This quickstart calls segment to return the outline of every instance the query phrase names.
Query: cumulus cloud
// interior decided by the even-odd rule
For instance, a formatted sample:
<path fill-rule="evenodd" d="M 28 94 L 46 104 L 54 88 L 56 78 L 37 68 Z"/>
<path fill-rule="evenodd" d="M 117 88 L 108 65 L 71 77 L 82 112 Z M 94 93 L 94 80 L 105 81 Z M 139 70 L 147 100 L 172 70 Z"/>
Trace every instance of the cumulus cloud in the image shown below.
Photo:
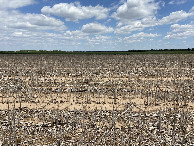
<path fill-rule="evenodd" d="M 45 30 L 43 29 L 59 30 L 63 30 L 67 27 L 64 26 L 64 22 L 61 21 L 55 18 L 46 16 L 42 14 L 27 14 L 23 16 L 23 21 L 15 23 L 16 24 L 12 24 L 12 27 L 23 28 L 23 27 L 30 28 L 41 29 Z"/>
<path fill-rule="evenodd" d="M 134 31 L 141 31 L 147 27 L 157 26 L 157 21 L 155 15 L 158 9 L 159 9 L 159 5 L 160 3 L 153 0 L 127 0 L 127 1 L 123 3 L 120 7 L 118 7 L 117 11 L 112 14 L 112 17 L 119 21 L 119 22 L 116 29 L 115 28 L 115 33 L 120 34 L 128 34 Z"/>
<path fill-rule="evenodd" d="M 122 26 L 119 27 L 115 29 L 115 33 L 120 34 L 128 34 L 134 31 L 142 31 L 144 28 L 154 26 L 156 25 L 156 18 L 154 17 L 147 17 L 149 18 L 145 18 L 141 20 L 133 21 L 130 23 L 126 25 Z"/>
<path fill-rule="evenodd" d="M 158 33 L 152 34 L 154 33 L 149 33 L 139 32 L 141 33 L 134 34 L 128 37 L 124 37 L 124 39 L 123 40 L 130 43 L 135 42 L 139 42 L 147 40 L 149 38 L 159 37 L 161 35 L 156 34 Z"/>
<path fill-rule="evenodd" d="M 35 0 L 0 0 L 0 23 L 1 21 L 0 27 L 6 29 L 10 28 L 11 29 L 17 29 L 40 30 L 55 30 L 59 31 L 66 29 L 66 27 L 63 22 L 58 19 L 54 18 L 55 17 L 46 16 L 42 14 L 31 14 L 29 13 L 25 14 L 21 13 L 17 10 L 15 10 L 15 9 L 33 4 L 35 3 Z M 17 33 L 13 33 L 15 36 L 19 36 Z"/>
<path fill-rule="evenodd" d="M 0 11 L 0 19 L 1 23 L 0 26 L 7 28 L 20 29 L 37 30 L 52 30 L 59 31 L 67 29 L 63 22 L 55 18 L 43 15 L 44 14 L 33 14 L 27 13 L 29 14 L 23 14 L 17 11 Z"/>
<path fill-rule="evenodd" d="M 72 49 L 74 49 L 76 43 L 77 45 L 79 41 L 78 41 L 73 38 L 66 36 L 65 36 L 61 33 L 49 33 L 45 31 L 33 31 L 16 29 L 12 30 L 9 29 L 8 32 L 7 31 L 5 32 L 1 32 L 0 37 L 0 43 L 1 49 L 14 49 L 12 50 L 21 49 L 48 49 L 58 49 L 71 48 L 70 46 L 72 46 Z M 1 36 L 4 35 L 4 36 L 2 39 Z M 8 33 L 10 34 L 8 35 L 7 33 Z"/>
<path fill-rule="evenodd" d="M 166 16 L 161 19 L 156 19 L 156 17 L 148 17 L 138 20 L 131 21 L 126 24 L 121 22 L 120 22 L 118 26 L 115 30 L 115 33 L 122 34 L 128 34 L 134 31 L 141 31 L 146 28 L 151 27 L 162 25 L 172 24 L 186 19 L 191 18 L 194 16 L 194 7 L 193 7 L 188 11 L 190 12 L 186 12 L 182 10 L 180 11 L 176 11 L 171 13 L 167 16 Z"/>
<path fill-rule="evenodd" d="M 114 31 L 113 30 L 113 28 L 111 27 L 107 27 L 101 24 L 97 23 L 88 23 L 90 24 L 83 25 L 82 28 L 82 32 L 91 34 L 100 33 L 106 33 Z"/>
<path fill-rule="evenodd" d="M 79 30 L 73 31 L 69 31 L 69 30 L 65 32 L 64 35 L 65 39 L 72 40 L 77 40 L 88 39 L 88 34 L 85 33 Z"/>
<path fill-rule="evenodd" d="M 178 11 L 170 13 L 170 15 L 165 17 L 163 17 L 160 21 L 159 19 L 159 23 L 158 21 L 159 25 L 169 24 L 176 23 L 189 17 L 190 16 L 194 15 L 194 13 L 192 12 L 190 12 L 188 13 L 182 10 L 180 11 Z"/>
<path fill-rule="evenodd" d="M 155 3 L 154 0 L 127 0 L 127 1 L 123 3 L 124 4 L 120 6 L 115 13 L 113 13 L 112 17 L 123 22 L 127 22 L 132 20 L 144 18 L 150 16 L 154 16 L 156 12 L 157 9 L 159 9 L 159 3 Z"/>
<path fill-rule="evenodd" d="M 33 0 L 0 0 L 0 9 L 14 9 L 22 7 L 33 4 L 36 2 Z"/>
<path fill-rule="evenodd" d="M 165 37 L 165 39 L 181 39 L 185 38 L 192 37 L 194 36 L 194 24 L 186 24 L 184 25 L 174 24 L 172 25 L 171 26 L 171 32 L 168 33 Z"/>
<path fill-rule="evenodd" d="M 56 4 L 52 7 L 48 6 L 43 7 L 41 10 L 42 13 L 45 14 L 49 14 L 61 17 L 64 17 L 66 21 L 76 21 L 84 19 L 86 19 L 94 17 L 98 20 L 107 18 L 109 11 L 109 9 L 98 5 L 94 7 L 92 6 L 81 6 L 80 3 L 76 2 L 78 3 L 64 3 Z"/>
<path fill-rule="evenodd" d="M 177 4 L 178 5 L 183 4 L 187 2 L 187 0 L 172 0 L 167 4 Z"/>
<path fill-rule="evenodd" d="M 11 35 L 16 36 L 22 36 L 23 34 L 23 32 L 15 32 Z"/>
<path fill-rule="evenodd" d="M 112 32 L 113 30 L 114 29 L 110 28 L 98 23 L 88 23 L 90 24 L 83 25 L 82 29 L 80 30 L 71 31 L 67 30 L 61 38 L 66 40 L 75 41 L 75 40 L 78 41 L 85 40 L 83 41 L 87 40 L 87 43 L 94 44 L 102 42 L 104 42 L 110 38 L 111 37 L 105 36 L 102 34 L 105 33 Z"/>
<path fill-rule="evenodd" d="M 193 14 L 194 16 L 194 5 L 190 10 L 189 12 Z"/>
<path fill-rule="evenodd" d="M 194 29 L 194 25 L 189 24 L 181 25 L 177 24 L 173 24 L 172 26 L 171 24 L 171 30 L 174 32 L 187 31 L 193 31 Z"/>
<path fill-rule="evenodd" d="M 98 35 L 94 35 L 96 36 L 90 37 L 87 39 L 89 44 L 98 45 L 103 43 L 109 41 L 110 37 L 108 36 Z"/>
<path fill-rule="evenodd" d="M 141 38 L 152 37 L 158 37 L 160 35 L 156 34 L 149 33 L 139 32 L 141 33 L 134 34 L 128 38 L 136 38 L 134 39 L 141 37 Z"/>

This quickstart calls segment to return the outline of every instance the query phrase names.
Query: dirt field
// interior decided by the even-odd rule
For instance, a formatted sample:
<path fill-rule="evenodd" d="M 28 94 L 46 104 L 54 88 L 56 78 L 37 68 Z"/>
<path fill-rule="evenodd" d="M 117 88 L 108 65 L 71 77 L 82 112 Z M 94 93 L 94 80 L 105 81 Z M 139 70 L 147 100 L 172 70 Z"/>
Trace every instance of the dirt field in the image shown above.
<path fill-rule="evenodd" d="M 193 90 L 194 80 L 194 55 L 0 55 L 0 144 L 5 145 L 105 145 L 194 145 L 194 123 L 194 95 Z"/>

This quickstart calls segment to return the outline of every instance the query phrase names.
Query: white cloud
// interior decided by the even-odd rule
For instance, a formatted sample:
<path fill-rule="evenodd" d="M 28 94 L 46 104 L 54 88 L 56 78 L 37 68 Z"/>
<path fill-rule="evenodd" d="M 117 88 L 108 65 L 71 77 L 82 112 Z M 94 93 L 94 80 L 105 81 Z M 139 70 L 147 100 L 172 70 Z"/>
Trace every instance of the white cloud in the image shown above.
<path fill-rule="evenodd" d="M 176 23 L 182 20 L 184 20 L 188 18 L 190 18 L 194 16 L 194 6 L 188 11 L 190 12 L 186 12 L 182 10 L 169 13 L 171 14 L 167 16 L 162 18 L 163 19 L 157 20 L 159 21 L 155 24 L 158 25 L 171 24 Z"/>
<path fill-rule="evenodd" d="M 77 40 L 88 39 L 88 34 L 85 33 L 79 30 L 73 31 L 69 31 L 69 30 L 65 32 L 64 35 L 65 39 L 72 40 Z"/>
<path fill-rule="evenodd" d="M 109 9 L 103 7 L 98 5 L 94 7 L 92 6 L 87 6 L 89 7 L 83 6 L 81 6 L 80 3 L 76 2 L 78 3 L 69 3 L 71 4 L 65 3 L 56 4 L 52 7 L 48 6 L 43 7 L 41 10 L 42 13 L 45 14 L 49 14 L 61 17 L 63 17 L 67 20 L 65 21 L 77 21 L 79 20 L 86 19 L 94 17 L 98 20 L 107 18 L 109 11 Z"/>
<path fill-rule="evenodd" d="M 178 5 L 183 4 L 187 2 L 187 0 L 172 0 L 167 4 L 177 4 Z"/>
<path fill-rule="evenodd" d="M 12 10 L 7 10 L 3 9 L 5 10 L 0 10 L 0 45 L 1 49 L 7 50 L 8 49 L 14 50 L 21 49 L 46 49 L 49 47 L 58 48 L 56 43 L 60 43 L 55 39 L 61 37 L 62 38 L 62 36 L 57 34 L 61 34 L 60 32 L 65 30 L 66 27 L 63 22 L 59 20 L 52 17 L 47 16 L 40 14 L 25 14 L 18 12 L 20 11 Z M 46 32 L 47 30 L 51 30 L 55 32 L 56 33 L 51 34 Z"/>
<path fill-rule="evenodd" d="M 15 32 L 11 35 L 16 36 L 22 36 L 23 33 L 21 32 Z"/>
<path fill-rule="evenodd" d="M 171 32 L 170 32 L 163 38 L 168 39 L 181 39 L 185 38 L 192 37 L 194 36 L 194 24 L 186 24 L 184 25 L 174 24 L 172 25 L 171 26 Z"/>
<path fill-rule="evenodd" d="M 128 34 L 134 31 L 141 31 L 146 28 L 149 27 L 155 26 L 157 25 L 157 21 L 155 15 L 157 11 L 159 8 L 159 4 L 162 4 L 162 2 L 156 2 L 153 0 L 128 0 L 124 2 L 123 3 L 119 8 L 118 8 L 116 12 L 112 14 L 112 17 L 119 21 L 119 22 L 116 29 L 115 28 L 115 33 L 120 34 Z"/>
<path fill-rule="evenodd" d="M 171 15 L 166 16 L 161 19 L 158 19 L 157 21 L 156 17 L 148 17 L 138 20 L 129 21 L 126 25 L 126 23 L 119 22 L 116 29 L 115 28 L 115 33 L 122 34 L 128 34 L 134 31 L 141 31 L 146 28 L 148 27 L 152 27 L 162 25 L 172 24 L 186 19 L 191 18 L 194 16 L 194 7 L 193 7 L 188 11 L 190 12 L 186 12 L 182 10 L 180 11 L 176 11 L 169 14 Z"/>
<path fill-rule="evenodd" d="M 21 30 L 16 29 L 12 30 L 7 31 L 9 32 L 4 32 L 3 36 L 4 35 L 9 37 L 3 37 L 3 41 L 1 41 L 0 42 L 0 44 L 1 48 L 8 49 L 16 50 L 17 49 L 61 49 L 69 45 L 69 46 L 73 44 L 73 42 L 66 39 L 63 35 L 64 34 L 50 33 L 43 31 L 35 31 Z M 1 40 L 2 32 L 0 35 L 0 41 Z M 10 35 L 6 34 L 8 33 L 12 35 Z M 13 32 L 12 34 L 10 33 Z"/>
<path fill-rule="evenodd" d="M 63 22 L 55 18 L 43 15 L 44 14 L 32 14 L 28 13 L 24 14 L 15 9 L 33 4 L 35 3 L 35 0 L 0 0 L 0 28 L 5 30 L 8 31 L 8 29 L 12 29 L 14 32 L 14 29 L 33 30 L 52 30 L 59 31 L 66 29 L 66 27 Z M 18 36 L 18 34 L 12 33 L 16 36 Z"/>
<path fill-rule="evenodd" d="M 91 34 L 94 33 L 94 34 L 97 33 L 106 33 L 114 31 L 113 30 L 113 28 L 111 27 L 107 27 L 101 24 L 97 23 L 88 23 L 90 24 L 83 25 L 82 28 L 82 32 Z"/>
<path fill-rule="evenodd" d="M 123 40 L 130 43 L 135 42 L 139 42 L 147 40 L 149 38 L 159 37 L 160 35 L 159 36 L 156 32 L 156 34 L 150 33 L 139 32 L 141 33 L 134 34 L 128 37 L 124 37 Z"/>
<path fill-rule="evenodd" d="M 6 28 L 20 29 L 35 30 L 52 30 L 59 31 L 67 29 L 63 22 L 55 18 L 43 15 L 44 14 L 23 14 L 17 11 L 0 11 L 0 19 L 1 23 L 0 26 Z"/>
<path fill-rule="evenodd" d="M 132 38 L 136 38 L 134 39 L 140 38 L 153 37 L 158 37 L 160 35 L 156 34 L 149 33 L 139 32 L 141 33 L 134 34 L 131 36 L 129 37 Z"/>
<path fill-rule="evenodd" d="M 112 32 L 113 31 L 112 28 L 107 27 L 98 23 L 91 23 L 84 25 L 81 30 L 71 31 L 67 30 L 64 34 L 65 35 L 61 38 L 68 40 L 78 40 L 76 41 L 81 40 L 86 40 L 90 43 L 94 43 L 95 45 L 95 41 L 99 43 L 100 42 L 105 42 L 107 39 L 111 38 L 110 37 L 102 35 L 104 33 Z"/>
<path fill-rule="evenodd" d="M 92 37 L 89 37 L 87 40 L 89 44 L 95 45 L 99 45 L 99 44 L 103 45 L 104 43 L 108 43 L 109 42 L 111 37 L 107 36 L 100 35 L 96 35 Z"/>
<path fill-rule="evenodd" d="M 140 31 L 144 29 L 144 27 L 141 23 L 140 21 L 134 21 L 136 22 L 132 22 L 134 23 L 130 25 L 126 25 L 119 28 L 115 29 L 115 33 L 122 34 L 128 34 L 132 32 L 133 31 Z"/>
<path fill-rule="evenodd" d="M 134 31 L 142 31 L 144 28 L 154 26 L 156 25 L 156 18 L 154 17 L 148 17 L 146 18 L 145 18 L 141 20 L 133 21 L 130 23 L 126 25 L 122 26 L 122 25 L 115 29 L 115 33 L 122 34 L 128 34 Z"/>
<path fill-rule="evenodd" d="M 159 22 L 159 25 L 169 24 L 176 23 L 189 17 L 190 16 L 194 15 L 194 13 L 190 12 L 188 13 L 182 10 L 180 11 L 178 11 L 170 13 L 170 15 L 165 17 L 164 17 L 160 20 L 159 20 L 158 24 Z"/>
<path fill-rule="evenodd" d="M 159 10 L 159 3 L 155 3 L 154 0 L 127 0 L 124 4 L 119 7 L 115 13 L 113 13 L 112 17 L 116 19 L 126 23 L 132 20 L 141 19 L 149 16 L 154 16 L 157 10 L 158 8 Z"/>
<path fill-rule="evenodd" d="M 33 4 L 36 2 L 33 0 L 0 0 L 0 9 L 14 9 L 22 7 Z"/>
<path fill-rule="evenodd" d="M 181 25 L 177 24 L 173 24 L 172 26 L 171 24 L 171 30 L 174 32 L 187 31 L 193 31 L 194 29 L 194 25 L 189 24 Z"/>
<path fill-rule="evenodd" d="M 22 28 L 30 28 L 46 30 L 63 30 L 67 27 L 65 27 L 63 22 L 59 20 L 52 17 L 49 17 L 42 14 L 27 14 L 23 16 L 23 20 L 18 22 L 14 24 L 12 24 L 12 27 L 20 28 L 24 29 Z"/>
<path fill-rule="evenodd" d="M 64 35 L 69 36 L 75 36 L 75 35 L 79 36 L 83 36 L 88 35 L 79 30 L 73 31 L 69 31 L 69 30 L 65 32 Z"/>
<path fill-rule="evenodd" d="M 194 14 L 194 5 L 190 10 L 189 12 L 193 14 Z"/>
<path fill-rule="evenodd" d="M 42 14 L 21 13 L 19 8 L 34 4 L 38 0 L 0 0 L 0 45 L 1 49 L 5 49 L 9 48 L 14 49 L 51 49 L 88 50 L 102 48 L 116 49 L 121 48 L 122 50 L 124 46 L 131 47 L 141 44 L 146 46 L 148 41 L 154 43 L 155 38 L 161 36 L 155 32 L 151 33 L 140 32 L 135 34 L 131 32 L 138 31 L 143 31 L 146 27 L 154 30 L 160 25 L 172 24 L 170 32 L 163 38 L 168 39 L 181 39 L 190 37 L 194 37 L 194 27 L 193 23 L 183 25 L 175 24 L 182 20 L 186 20 L 190 21 L 194 15 L 194 7 L 191 8 L 190 11 L 184 10 L 173 12 L 161 19 L 157 18 L 157 10 L 165 4 L 163 0 L 120 0 L 120 2 L 115 2 L 119 5 L 107 8 L 99 5 L 95 6 L 82 6 L 79 2 L 69 3 L 65 2 L 51 6 L 46 6 L 41 9 Z M 67 30 L 63 20 L 76 22 L 85 19 L 89 19 L 90 22 L 88 22 L 84 25 L 80 27 L 80 23 L 75 23 L 74 31 Z M 109 23 L 113 18 L 117 21 L 117 25 L 114 29 L 108 25 Z M 180 4 L 186 2 L 186 0 L 171 0 L 171 3 L 176 4 Z M 112 31 L 118 35 L 110 34 L 106 35 L 106 33 L 111 33 Z M 129 44 L 133 42 L 144 42 L 140 43 Z M 117 34 L 131 34 L 122 36 Z M 108 16 L 111 11 L 111 16 Z M 62 17 L 59 20 L 58 17 Z M 106 20 L 98 21 L 102 19 Z"/>

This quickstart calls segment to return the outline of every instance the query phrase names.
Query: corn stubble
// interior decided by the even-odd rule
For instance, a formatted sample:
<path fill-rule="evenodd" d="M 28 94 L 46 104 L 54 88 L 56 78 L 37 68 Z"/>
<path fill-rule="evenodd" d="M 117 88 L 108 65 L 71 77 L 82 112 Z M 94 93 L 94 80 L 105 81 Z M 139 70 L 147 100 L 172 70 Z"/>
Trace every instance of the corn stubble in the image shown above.
<path fill-rule="evenodd" d="M 4 55 L 0 54 L 0 118 L 0 144 L 5 145 L 123 145 L 194 145 L 194 130 L 193 123 L 194 117 L 193 72 L 194 70 L 193 65 L 194 55 Z"/>

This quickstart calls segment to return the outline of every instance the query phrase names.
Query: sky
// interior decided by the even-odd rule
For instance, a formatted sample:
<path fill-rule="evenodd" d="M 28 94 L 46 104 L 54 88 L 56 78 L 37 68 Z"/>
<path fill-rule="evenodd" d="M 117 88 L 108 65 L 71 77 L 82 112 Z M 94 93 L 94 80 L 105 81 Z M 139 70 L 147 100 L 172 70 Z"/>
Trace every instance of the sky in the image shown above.
<path fill-rule="evenodd" d="M 0 0 L 0 51 L 35 50 L 52 50 L 75 51 L 118 51 L 156 49 L 169 49 L 194 48 L 194 0 L 113 0 L 42 0 Z"/>

